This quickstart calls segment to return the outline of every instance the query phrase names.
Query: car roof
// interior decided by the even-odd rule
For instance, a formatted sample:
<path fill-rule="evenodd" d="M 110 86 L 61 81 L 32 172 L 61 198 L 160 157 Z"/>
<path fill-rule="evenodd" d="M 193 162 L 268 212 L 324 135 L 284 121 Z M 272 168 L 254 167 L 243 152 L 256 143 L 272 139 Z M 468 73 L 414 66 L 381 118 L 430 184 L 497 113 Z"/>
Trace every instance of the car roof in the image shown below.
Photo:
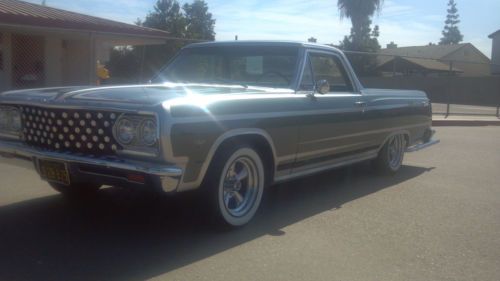
<path fill-rule="evenodd" d="M 236 40 L 232 41 L 217 41 L 205 42 L 189 44 L 184 48 L 210 47 L 231 46 L 271 46 L 294 47 L 298 47 L 319 49 L 323 49 L 323 50 L 339 52 L 339 49 L 336 48 L 329 45 L 325 45 L 313 43 L 294 41 L 276 41 L 254 40 Z"/>

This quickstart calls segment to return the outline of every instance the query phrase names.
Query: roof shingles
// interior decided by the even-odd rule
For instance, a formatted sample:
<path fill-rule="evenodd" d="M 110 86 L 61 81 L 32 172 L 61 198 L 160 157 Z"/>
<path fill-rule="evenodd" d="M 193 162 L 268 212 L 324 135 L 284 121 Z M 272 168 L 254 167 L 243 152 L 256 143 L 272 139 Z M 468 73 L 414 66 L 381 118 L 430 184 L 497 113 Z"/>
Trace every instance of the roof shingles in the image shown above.
<path fill-rule="evenodd" d="M 462 43 L 464 44 L 442 45 L 415 46 L 409 47 L 403 47 L 384 49 L 382 49 L 378 52 L 381 54 L 388 55 L 405 56 L 417 58 L 440 59 L 456 51 L 469 43 Z"/>
<path fill-rule="evenodd" d="M 165 38 L 169 36 L 168 32 L 160 30 L 133 25 L 101 18 L 54 8 L 30 3 L 17 0 L 0 0 L 0 24 L 8 24 L 32 26 L 65 29 L 90 31 L 130 35 Z"/>

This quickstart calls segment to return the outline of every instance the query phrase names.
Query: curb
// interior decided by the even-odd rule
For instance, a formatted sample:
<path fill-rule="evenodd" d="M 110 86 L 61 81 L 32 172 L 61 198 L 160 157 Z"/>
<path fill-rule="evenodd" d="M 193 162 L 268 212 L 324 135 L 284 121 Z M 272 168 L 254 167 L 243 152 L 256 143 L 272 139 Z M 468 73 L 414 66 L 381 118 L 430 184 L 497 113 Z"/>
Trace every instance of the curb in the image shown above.
<path fill-rule="evenodd" d="M 438 120 L 432 120 L 432 126 L 500 126 L 500 119 L 496 120 L 454 120 L 440 119 Z"/>

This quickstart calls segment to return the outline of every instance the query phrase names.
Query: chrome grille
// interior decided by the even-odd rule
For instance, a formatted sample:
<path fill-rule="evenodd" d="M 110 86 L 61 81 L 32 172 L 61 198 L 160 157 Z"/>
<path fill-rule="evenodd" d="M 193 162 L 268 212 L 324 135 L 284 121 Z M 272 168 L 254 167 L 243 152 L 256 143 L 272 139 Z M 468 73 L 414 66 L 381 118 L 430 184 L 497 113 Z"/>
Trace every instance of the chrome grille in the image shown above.
<path fill-rule="evenodd" d="M 112 128 L 119 114 L 112 112 L 83 110 L 63 109 L 53 109 L 30 106 L 21 106 L 23 129 L 23 138 L 26 143 L 32 146 L 51 150 L 68 152 L 100 156 L 107 155 L 114 155 L 120 147 L 113 137 Z"/>

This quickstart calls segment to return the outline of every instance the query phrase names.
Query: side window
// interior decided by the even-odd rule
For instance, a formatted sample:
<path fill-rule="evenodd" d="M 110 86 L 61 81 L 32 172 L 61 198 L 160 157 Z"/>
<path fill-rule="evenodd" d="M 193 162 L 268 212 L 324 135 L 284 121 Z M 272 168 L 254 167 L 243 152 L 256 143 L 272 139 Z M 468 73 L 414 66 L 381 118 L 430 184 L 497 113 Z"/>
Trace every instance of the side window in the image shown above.
<path fill-rule="evenodd" d="M 318 53 L 311 53 L 309 56 L 311 64 L 314 80 L 316 82 L 322 80 L 326 80 L 330 85 L 330 91 L 332 92 L 353 91 L 352 85 L 343 66 L 340 61 L 336 56 L 326 54 Z"/>
<path fill-rule="evenodd" d="M 302 79 L 300 85 L 300 90 L 307 91 L 312 91 L 314 88 L 314 81 L 311 69 L 310 61 L 309 58 L 307 58 L 305 63 L 304 70 L 302 77 Z"/>

